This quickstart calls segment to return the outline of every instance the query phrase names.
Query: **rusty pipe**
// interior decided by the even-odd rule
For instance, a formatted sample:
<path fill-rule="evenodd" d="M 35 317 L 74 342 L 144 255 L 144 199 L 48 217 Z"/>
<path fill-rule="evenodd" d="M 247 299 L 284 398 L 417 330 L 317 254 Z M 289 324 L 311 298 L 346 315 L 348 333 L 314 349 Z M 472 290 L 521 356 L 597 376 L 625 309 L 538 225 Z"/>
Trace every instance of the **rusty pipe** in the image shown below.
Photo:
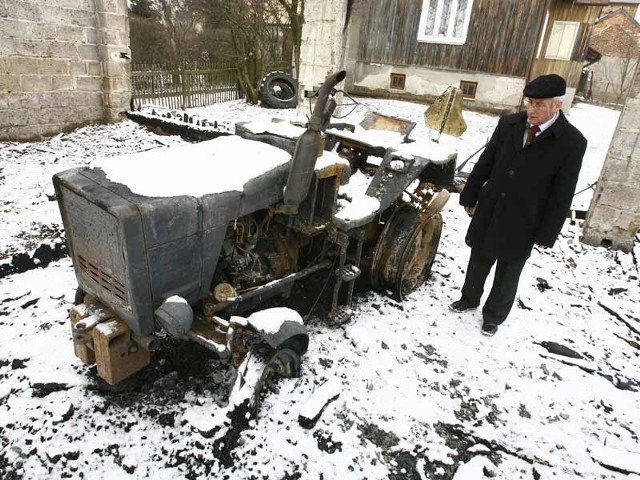
<path fill-rule="evenodd" d="M 323 148 L 321 133 L 322 129 L 327 125 L 336 105 L 330 95 L 336 85 L 344 79 L 347 71 L 341 70 L 328 77 L 318 91 L 317 98 L 311 117 L 307 125 L 307 129 L 297 140 L 284 193 L 282 212 L 289 215 L 295 215 L 302 201 L 306 198 L 315 168 L 316 161 Z"/>

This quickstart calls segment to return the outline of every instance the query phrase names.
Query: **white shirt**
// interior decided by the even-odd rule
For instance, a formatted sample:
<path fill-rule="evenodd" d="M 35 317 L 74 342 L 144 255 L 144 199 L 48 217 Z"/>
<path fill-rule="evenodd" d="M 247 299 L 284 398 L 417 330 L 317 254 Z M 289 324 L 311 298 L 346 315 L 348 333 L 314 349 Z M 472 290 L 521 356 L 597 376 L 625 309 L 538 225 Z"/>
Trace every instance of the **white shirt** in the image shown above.
<path fill-rule="evenodd" d="M 540 130 L 535 134 L 535 137 L 539 136 L 543 132 L 547 129 L 551 127 L 552 124 L 556 121 L 559 116 L 559 112 L 556 112 L 552 118 L 542 124 L 538 125 Z M 529 132 L 529 129 L 533 126 L 527 122 L 527 127 L 525 131 L 523 142 L 523 148 L 527 143 L 528 136 Z"/>
<path fill-rule="evenodd" d="M 536 133 L 536 137 L 546 130 L 547 129 L 556 121 L 559 116 L 559 112 L 556 112 L 553 117 L 546 122 L 542 124 L 539 125 L 540 130 Z"/>

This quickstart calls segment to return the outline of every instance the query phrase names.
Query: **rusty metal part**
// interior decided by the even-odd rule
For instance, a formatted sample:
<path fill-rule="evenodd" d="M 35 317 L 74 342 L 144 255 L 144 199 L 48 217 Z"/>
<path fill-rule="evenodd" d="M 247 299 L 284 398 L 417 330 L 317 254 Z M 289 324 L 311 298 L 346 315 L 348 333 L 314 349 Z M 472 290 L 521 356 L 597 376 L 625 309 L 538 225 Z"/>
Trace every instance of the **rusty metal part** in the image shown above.
<path fill-rule="evenodd" d="M 118 318 L 112 310 L 103 306 L 99 301 L 90 295 L 84 295 L 84 303 L 74 306 L 70 311 L 70 318 L 75 355 L 86 365 L 97 364 L 97 374 L 111 385 L 115 384 L 134 374 L 148 364 L 150 360 L 149 350 L 153 345 L 157 345 L 157 339 L 152 336 L 134 339 L 133 334 L 125 322 Z"/>
<path fill-rule="evenodd" d="M 420 182 L 412 194 L 408 192 L 413 201 L 414 204 L 427 218 L 441 211 L 448 201 L 450 197 L 450 193 L 446 190 L 434 191 L 431 183 Z"/>
<path fill-rule="evenodd" d="M 139 336 L 132 332 L 131 337 L 136 344 L 137 344 L 142 348 L 150 352 L 157 350 L 160 346 L 160 341 L 157 336 L 151 335 L 147 335 Z"/>
<path fill-rule="evenodd" d="M 374 286 L 391 290 L 401 299 L 407 294 L 419 287 L 429 275 L 437 250 L 442 228 L 442 217 L 438 214 L 427 217 L 410 204 L 404 204 L 398 207 L 385 226 L 375 250 L 371 270 L 371 279 Z"/>
<path fill-rule="evenodd" d="M 213 291 L 213 296 L 217 301 L 222 302 L 226 301 L 230 298 L 233 298 L 237 296 L 237 293 L 233 286 L 225 282 L 226 283 L 221 283 L 216 286 Z"/>
<path fill-rule="evenodd" d="M 245 347 L 243 336 L 244 328 L 241 324 L 231 324 L 227 333 L 227 347 L 230 352 L 230 363 L 236 368 L 238 368 L 246 356 L 247 351 Z"/>
<path fill-rule="evenodd" d="M 466 130 L 467 126 L 462 115 L 463 99 L 462 89 L 454 87 L 448 87 L 443 94 L 439 96 L 431 106 L 424 112 L 424 118 L 426 126 L 436 132 L 432 137 L 437 143 L 442 132 L 443 133 L 458 137 L 462 135 Z"/>
<path fill-rule="evenodd" d="M 187 333 L 188 338 L 210 350 L 214 351 L 221 359 L 229 359 L 231 352 L 227 346 L 227 338 L 228 328 L 222 328 L 214 323 L 195 315 L 190 329 Z"/>
<path fill-rule="evenodd" d="M 299 272 L 293 273 L 281 279 L 273 281 L 252 290 L 246 293 L 239 292 L 239 295 L 233 299 L 218 303 L 204 300 L 203 310 L 206 316 L 212 315 L 217 312 L 232 308 L 238 306 L 243 303 L 256 299 L 260 299 L 267 298 L 275 292 L 286 287 L 296 281 L 320 270 L 328 268 L 333 264 L 328 260 L 314 265 Z"/>
<path fill-rule="evenodd" d="M 372 129 L 391 131 L 401 133 L 406 139 L 417 123 L 406 120 L 381 114 L 376 112 L 368 112 L 360 123 L 360 126 L 367 130 Z"/>
<path fill-rule="evenodd" d="M 75 325 L 90 315 L 90 311 L 85 304 L 80 307 L 77 305 L 71 308 L 69 317 L 71 326 L 71 330 L 75 355 L 86 365 L 90 365 L 95 363 L 95 355 L 93 351 L 93 337 L 90 335 L 86 335 L 76 330 Z"/>
<path fill-rule="evenodd" d="M 98 375 L 111 385 L 115 384 L 136 373 L 150 363 L 150 355 L 148 350 L 139 347 L 131 338 L 131 331 L 124 321 L 115 317 L 110 320 L 99 324 L 92 330 L 95 355 Z"/>

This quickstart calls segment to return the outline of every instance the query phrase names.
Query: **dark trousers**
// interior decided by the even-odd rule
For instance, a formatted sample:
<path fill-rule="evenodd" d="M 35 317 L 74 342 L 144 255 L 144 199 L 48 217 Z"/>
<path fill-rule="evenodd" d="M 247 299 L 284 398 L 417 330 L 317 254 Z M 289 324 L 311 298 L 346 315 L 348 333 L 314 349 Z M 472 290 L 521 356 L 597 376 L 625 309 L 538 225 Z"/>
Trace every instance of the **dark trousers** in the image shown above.
<path fill-rule="evenodd" d="M 490 293 L 482 309 L 483 317 L 485 323 L 498 325 L 504 322 L 512 307 L 516 294 L 520 275 L 528 257 L 507 261 L 484 257 L 474 249 L 472 249 L 465 280 L 462 290 L 462 298 L 472 305 L 479 305 L 484 289 L 486 279 L 493 265 L 497 262 L 494 280 Z"/>

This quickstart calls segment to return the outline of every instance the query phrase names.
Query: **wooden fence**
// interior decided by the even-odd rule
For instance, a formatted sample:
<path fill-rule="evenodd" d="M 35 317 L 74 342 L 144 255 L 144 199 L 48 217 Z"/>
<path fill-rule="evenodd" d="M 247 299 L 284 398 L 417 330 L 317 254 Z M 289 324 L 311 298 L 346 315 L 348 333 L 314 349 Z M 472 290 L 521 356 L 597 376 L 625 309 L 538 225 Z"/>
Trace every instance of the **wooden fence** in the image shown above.
<path fill-rule="evenodd" d="M 244 98 L 244 93 L 237 84 L 236 77 L 236 70 L 232 65 L 214 64 L 168 67 L 164 65 L 150 64 L 132 64 L 131 82 L 132 90 L 132 105 L 134 109 L 140 106 L 152 104 L 172 109 L 180 109 L 211 105 L 217 103 Z"/>

